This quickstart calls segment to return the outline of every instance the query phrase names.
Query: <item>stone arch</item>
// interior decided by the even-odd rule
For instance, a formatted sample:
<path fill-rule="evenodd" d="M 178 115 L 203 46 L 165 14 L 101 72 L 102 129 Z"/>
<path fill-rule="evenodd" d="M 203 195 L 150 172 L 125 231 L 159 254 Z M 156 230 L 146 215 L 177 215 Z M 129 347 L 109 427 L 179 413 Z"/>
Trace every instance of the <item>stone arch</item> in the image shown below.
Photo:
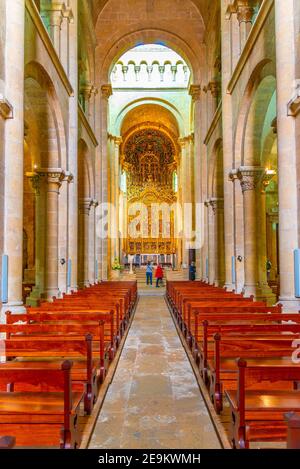
<path fill-rule="evenodd" d="M 116 122 L 116 134 L 120 136 L 122 126 L 124 121 L 129 113 L 140 106 L 152 104 L 158 106 L 165 109 L 173 116 L 176 121 L 178 128 L 180 136 L 184 136 L 187 130 L 184 124 L 184 120 L 180 112 L 174 105 L 167 101 L 160 98 L 147 98 L 143 97 L 143 98 L 138 99 L 127 104 L 121 110 L 117 117 Z"/>
<path fill-rule="evenodd" d="M 255 66 L 248 82 L 245 88 L 240 107 L 238 113 L 235 134 L 234 154 L 233 163 L 234 167 L 238 167 L 244 163 L 244 145 L 247 123 L 249 114 L 253 100 L 261 82 L 268 76 L 275 76 L 274 63 L 269 59 L 264 59 Z"/>
<path fill-rule="evenodd" d="M 201 58 L 197 57 L 193 50 L 187 42 L 175 34 L 161 29 L 144 29 L 129 33 L 118 39 L 116 41 L 107 52 L 100 71 L 100 81 L 104 83 L 109 82 L 111 71 L 112 73 L 113 68 L 123 54 L 137 45 L 141 43 L 150 44 L 161 42 L 166 46 L 175 51 L 183 58 L 190 68 L 191 74 L 191 82 L 197 83 L 201 81 Z"/>
<path fill-rule="evenodd" d="M 60 105 L 54 85 L 45 69 L 38 62 L 32 61 L 25 66 L 25 87 L 26 85 L 26 80 L 32 80 L 37 83 L 40 89 L 40 95 L 48 109 L 47 114 L 49 119 L 53 120 L 53 124 L 56 135 L 52 136 L 55 140 L 55 147 L 56 156 L 52 155 L 51 162 L 52 167 L 57 168 L 67 168 L 67 149 L 64 122 Z"/>

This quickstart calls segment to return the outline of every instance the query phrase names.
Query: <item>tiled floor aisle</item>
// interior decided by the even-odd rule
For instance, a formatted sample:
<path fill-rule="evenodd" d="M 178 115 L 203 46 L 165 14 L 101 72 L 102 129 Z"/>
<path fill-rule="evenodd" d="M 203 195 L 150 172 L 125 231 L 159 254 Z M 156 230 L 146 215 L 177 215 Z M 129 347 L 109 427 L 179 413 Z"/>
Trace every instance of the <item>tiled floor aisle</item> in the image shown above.
<path fill-rule="evenodd" d="M 190 449 L 221 448 L 209 417 L 190 364 L 181 343 L 163 297 L 149 297 L 145 296 L 140 298 L 136 314 L 127 338 L 112 384 L 109 389 L 90 443 L 90 448 L 157 449 L 161 448 Z"/>

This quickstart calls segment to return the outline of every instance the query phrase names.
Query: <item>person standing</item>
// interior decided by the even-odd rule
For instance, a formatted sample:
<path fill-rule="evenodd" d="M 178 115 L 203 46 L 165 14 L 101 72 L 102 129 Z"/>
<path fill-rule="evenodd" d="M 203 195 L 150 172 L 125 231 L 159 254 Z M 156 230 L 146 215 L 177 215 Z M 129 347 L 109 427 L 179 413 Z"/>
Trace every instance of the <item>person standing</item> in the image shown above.
<path fill-rule="evenodd" d="M 196 275 L 196 269 L 195 262 L 191 262 L 189 269 L 189 280 L 191 281 L 195 281 Z"/>
<path fill-rule="evenodd" d="M 156 288 L 160 287 L 159 286 L 159 283 L 162 283 L 163 279 L 163 270 L 160 264 L 159 263 L 156 269 L 155 275 L 156 279 Z"/>
<path fill-rule="evenodd" d="M 149 285 L 149 284 L 152 285 L 153 268 L 152 267 L 150 262 L 147 263 L 146 272 L 146 284 Z"/>

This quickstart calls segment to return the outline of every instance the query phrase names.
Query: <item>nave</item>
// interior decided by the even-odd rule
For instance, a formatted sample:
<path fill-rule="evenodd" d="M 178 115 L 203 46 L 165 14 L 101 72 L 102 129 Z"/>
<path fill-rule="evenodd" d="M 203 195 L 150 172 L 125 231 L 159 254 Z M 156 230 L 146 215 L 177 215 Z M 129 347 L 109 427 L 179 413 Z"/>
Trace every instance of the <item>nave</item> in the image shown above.
<path fill-rule="evenodd" d="M 113 381 L 106 396 L 88 448 L 107 449 L 115 448 L 126 449 L 151 449 L 164 448 L 174 449 L 178 448 L 189 449 L 221 449 L 220 444 L 203 399 L 196 379 L 165 302 L 163 296 L 142 296 L 139 301 L 133 322 L 124 346 Z"/>

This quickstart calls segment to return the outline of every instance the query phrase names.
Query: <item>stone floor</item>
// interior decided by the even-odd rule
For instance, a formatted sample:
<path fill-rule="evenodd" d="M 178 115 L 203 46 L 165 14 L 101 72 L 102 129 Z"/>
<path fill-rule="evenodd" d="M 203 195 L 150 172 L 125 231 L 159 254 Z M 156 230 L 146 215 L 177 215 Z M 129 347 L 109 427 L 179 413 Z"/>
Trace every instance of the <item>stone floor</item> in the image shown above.
<path fill-rule="evenodd" d="M 112 383 L 107 394 L 90 443 L 90 448 L 117 449 L 157 449 L 161 448 L 176 449 L 219 449 L 220 445 L 203 400 L 190 364 L 179 338 L 175 327 L 163 297 L 141 296 L 135 317 L 130 330 Z"/>

